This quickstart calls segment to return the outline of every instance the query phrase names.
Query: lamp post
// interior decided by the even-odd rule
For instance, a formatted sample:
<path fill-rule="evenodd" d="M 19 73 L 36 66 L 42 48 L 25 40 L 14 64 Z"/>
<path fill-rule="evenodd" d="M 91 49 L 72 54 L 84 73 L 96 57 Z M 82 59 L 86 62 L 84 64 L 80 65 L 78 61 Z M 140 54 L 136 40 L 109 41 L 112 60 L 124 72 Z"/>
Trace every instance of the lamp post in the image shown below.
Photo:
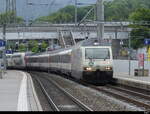
<path fill-rule="evenodd" d="M 39 52 L 41 52 L 41 45 L 42 45 L 40 41 L 38 44 L 39 48 Z"/>
<path fill-rule="evenodd" d="M 77 0 L 75 0 L 75 26 L 77 26 Z"/>

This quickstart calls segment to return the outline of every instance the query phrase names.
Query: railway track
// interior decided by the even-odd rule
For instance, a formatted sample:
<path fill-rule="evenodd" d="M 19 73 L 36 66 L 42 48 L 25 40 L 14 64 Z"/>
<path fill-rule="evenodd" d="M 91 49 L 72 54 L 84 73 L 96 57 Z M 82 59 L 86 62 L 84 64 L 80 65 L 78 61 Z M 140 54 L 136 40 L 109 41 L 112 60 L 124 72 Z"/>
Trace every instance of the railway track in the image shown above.
<path fill-rule="evenodd" d="M 128 86 L 121 85 L 124 87 L 118 87 L 115 83 L 115 86 L 111 85 L 99 86 L 95 86 L 90 84 L 83 81 L 76 81 L 76 82 L 81 84 L 92 89 L 96 90 L 100 92 L 102 92 L 114 97 L 115 98 L 122 100 L 128 103 L 133 104 L 137 106 L 145 109 L 146 110 L 150 111 L 150 91 L 140 89 Z"/>
<path fill-rule="evenodd" d="M 105 93 L 110 96 L 114 96 L 113 97 L 118 99 L 121 100 L 122 100 L 130 104 L 135 105 L 141 108 L 145 108 L 143 109 L 149 111 L 150 109 L 150 96 L 147 94 L 141 93 L 143 92 L 139 92 L 136 90 L 128 88 L 130 87 L 126 88 L 115 86 L 110 85 L 102 86 L 96 86 L 80 81 L 75 81 L 78 83 L 93 89 L 98 91 L 101 92 Z M 80 111 L 91 111 L 93 110 L 87 109 L 83 109 Z M 55 83 L 57 82 L 50 82 L 54 84 Z M 45 76 L 45 78 L 49 80 L 49 78 L 46 78 Z"/>
<path fill-rule="evenodd" d="M 30 73 L 33 78 L 38 82 L 43 92 L 43 93 L 47 99 L 52 110 L 53 111 L 93 111 L 93 110 L 74 97 L 69 93 L 66 91 L 56 83 L 56 82 L 45 76 L 39 76 L 41 77 L 37 76 L 40 74 L 33 72 L 35 73 L 31 72 L 33 73 Z"/>
<path fill-rule="evenodd" d="M 101 92 L 103 92 L 116 98 L 122 100 L 126 101 L 125 102 L 133 104 L 137 106 L 145 109 L 146 110 L 150 110 L 150 96 L 149 96 L 145 94 L 141 93 L 131 90 L 115 86 L 109 85 L 108 85 L 104 87 L 99 87 L 90 85 L 89 87 Z"/>

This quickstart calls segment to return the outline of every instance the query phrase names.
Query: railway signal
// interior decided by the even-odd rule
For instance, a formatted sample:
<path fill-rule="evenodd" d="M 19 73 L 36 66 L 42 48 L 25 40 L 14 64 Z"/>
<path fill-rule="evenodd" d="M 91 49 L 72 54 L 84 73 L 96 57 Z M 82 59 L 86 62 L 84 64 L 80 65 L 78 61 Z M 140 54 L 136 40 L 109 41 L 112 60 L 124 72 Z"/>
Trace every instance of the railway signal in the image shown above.
<path fill-rule="evenodd" d="M 16 52 L 19 48 L 19 42 L 16 42 L 15 46 L 15 50 Z"/>
<path fill-rule="evenodd" d="M 7 43 L 3 40 L 0 40 L 0 50 L 3 50 L 6 44 Z"/>
<path fill-rule="evenodd" d="M 146 38 L 148 39 L 144 39 L 144 43 L 147 47 L 147 60 L 150 61 L 150 38 Z"/>
<path fill-rule="evenodd" d="M 150 45 L 150 38 L 148 39 L 144 39 L 144 44 L 146 45 Z"/>
<path fill-rule="evenodd" d="M 6 50 L 6 54 L 13 54 L 13 51 L 11 50 Z"/>

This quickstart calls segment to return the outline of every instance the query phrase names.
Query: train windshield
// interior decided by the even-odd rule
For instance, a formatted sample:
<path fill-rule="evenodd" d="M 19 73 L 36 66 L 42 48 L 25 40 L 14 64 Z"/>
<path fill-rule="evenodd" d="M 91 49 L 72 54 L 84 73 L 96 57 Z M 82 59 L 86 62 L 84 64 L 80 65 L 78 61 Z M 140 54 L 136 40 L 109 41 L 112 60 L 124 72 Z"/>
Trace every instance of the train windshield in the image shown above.
<path fill-rule="evenodd" d="M 85 58 L 88 59 L 110 59 L 110 52 L 108 48 L 86 48 L 85 51 Z"/>

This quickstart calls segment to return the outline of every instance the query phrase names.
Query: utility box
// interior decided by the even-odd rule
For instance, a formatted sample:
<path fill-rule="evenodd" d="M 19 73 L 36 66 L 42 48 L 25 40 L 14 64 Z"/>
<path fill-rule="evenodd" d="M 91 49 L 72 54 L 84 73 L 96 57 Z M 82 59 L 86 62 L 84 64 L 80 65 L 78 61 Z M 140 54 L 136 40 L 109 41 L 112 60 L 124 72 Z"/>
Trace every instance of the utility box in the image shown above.
<path fill-rule="evenodd" d="M 137 76 L 149 76 L 149 70 L 147 69 L 135 69 L 134 71 L 134 75 Z"/>

